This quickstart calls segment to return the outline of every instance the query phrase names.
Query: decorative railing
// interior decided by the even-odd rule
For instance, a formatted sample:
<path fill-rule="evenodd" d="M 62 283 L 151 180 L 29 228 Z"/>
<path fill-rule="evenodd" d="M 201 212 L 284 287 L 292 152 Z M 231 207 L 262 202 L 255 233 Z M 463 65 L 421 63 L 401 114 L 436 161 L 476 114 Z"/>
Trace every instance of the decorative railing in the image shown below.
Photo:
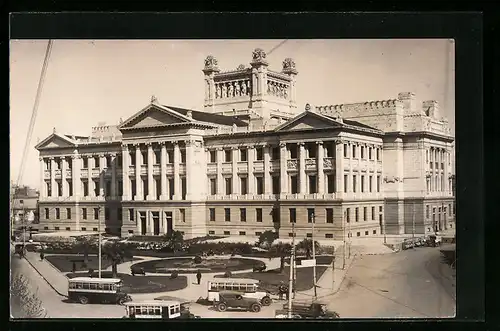
<path fill-rule="evenodd" d="M 258 161 L 254 161 L 253 166 L 253 171 L 256 172 L 263 172 L 264 170 L 264 161 L 260 161 L 260 160 Z"/>
<path fill-rule="evenodd" d="M 316 170 L 316 159 L 312 158 L 309 158 L 305 159 L 305 170 Z"/>
<path fill-rule="evenodd" d="M 291 160 L 287 160 L 287 170 L 298 170 L 298 160 L 296 159 L 289 159 Z"/>
<path fill-rule="evenodd" d="M 334 169 L 335 164 L 334 163 L 334 158 L 328 157 L 323 159 L 323 168 L 326 170 L 330 170 Z"/>
<path fill-rule="evenodd" d="M 280 169 L 280 160 L 271 160 L 270 163 L 270 171 L 272 172 L 281 170 Z"/>

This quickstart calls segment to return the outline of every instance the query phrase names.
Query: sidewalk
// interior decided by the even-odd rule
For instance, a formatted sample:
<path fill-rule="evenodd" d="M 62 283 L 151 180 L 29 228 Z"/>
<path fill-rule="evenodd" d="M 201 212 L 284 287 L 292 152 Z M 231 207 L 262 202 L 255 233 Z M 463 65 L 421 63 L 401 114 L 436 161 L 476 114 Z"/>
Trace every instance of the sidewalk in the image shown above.
<path fill-rule="evenodd" d="M 67 291 L 68 281 L 65 275 L 61 273 L 57 270 L 46 260 L 41 261 L 38 253 L 32 252 L 26 252 L 25 257 L 26 261 L 34 268 L 56 293 L 62 296 L 67 297 Z"/>

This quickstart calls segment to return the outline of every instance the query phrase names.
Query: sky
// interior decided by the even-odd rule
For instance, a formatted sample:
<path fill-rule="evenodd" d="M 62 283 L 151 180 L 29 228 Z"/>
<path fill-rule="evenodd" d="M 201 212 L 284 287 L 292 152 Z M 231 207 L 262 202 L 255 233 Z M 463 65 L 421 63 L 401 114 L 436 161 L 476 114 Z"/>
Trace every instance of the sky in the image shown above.
<path fill-rule="evenodd" d="M 254 48 L 261 48 L 269 52 L 284 40 L 54 40 L 25 168 L 21 184 L 39 188 L 39 167 L 38 152 L 33 148 L 37 143 L 50 135 L 55 127 L 60 134 L 90 135 L 92 127 L 101 122 L 116 126 L 121 118 L 126 119 L 149 104 L 152 94 L 161 104 L 203 110 L 204 92 L 204 77 L 202 71 L 207 55 L 215 56 L 222 71 L 233 70 L 240 64 L 249 65 Z M 393 99 L 401 92 L 414 92 L 419 106 L 423 100 L 438 100 L 442 115 L 447 117 L 454 133 L 454 41 L 442 39 L 396 39 L 368 40 L 342 39 L 322 40 L 316 39 L 300 40 L 290 39 L 267 56 L 270 70 L 280 71 L 285 57 L 294 58 L 298 72 L 296 87 L 298 110 L 303 110 L 306 103 L 313 105 L 324 105 Z M 10 154 L 11 180 L 17 180 L 28 129 L 48 40 L 10 40 Z"/>

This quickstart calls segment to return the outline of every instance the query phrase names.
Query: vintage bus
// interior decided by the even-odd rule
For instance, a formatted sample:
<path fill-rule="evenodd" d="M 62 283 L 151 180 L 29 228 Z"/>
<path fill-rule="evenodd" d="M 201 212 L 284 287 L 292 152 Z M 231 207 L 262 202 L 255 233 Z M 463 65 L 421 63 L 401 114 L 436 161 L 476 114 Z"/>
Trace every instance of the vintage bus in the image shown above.
<path fill-rule="evenodd" d="M 272 302 L 269 292 L 259 288 L 259 280 L 247 279 L 225 278 L 220 278 L 208 282 L 208 300 L 212 302 L 219 300 L 219 291 L 232 291 L 241 292 L 244 297 L 254 298 L 260 301 L 263 306 L 269 306 Z"/>
<path fill-rule="evenodd" d="M 150 301 L 125 302 L 125 314 L 124 318 L 137 319 L 175 319 L 181 317 L 181 303 L 177 301 L 165 300 L 148 300 Z"/>
<path fill-rule="evenodd" d="M 131 301 L 131 297 L 126 293 L 122 291 L 123 284 L 121 279 L 109 278 L 76 277 L 68 280 L 68 298 L 73 301 L 80 302 L 81 304 L 94 303 L 112 303 L 123 304 L 128 301 Z"/>

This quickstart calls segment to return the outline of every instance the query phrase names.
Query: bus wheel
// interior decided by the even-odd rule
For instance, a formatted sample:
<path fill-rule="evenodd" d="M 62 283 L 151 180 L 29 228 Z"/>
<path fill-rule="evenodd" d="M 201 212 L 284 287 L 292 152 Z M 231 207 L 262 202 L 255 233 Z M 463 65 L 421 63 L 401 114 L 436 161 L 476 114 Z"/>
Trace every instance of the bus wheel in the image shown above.
<path fill-rule="evenodd" d="M 219 303 L 217 306 L 217 310 L 221 312 L 223 312 L 227 310 L 227 305 L 224 303 Z"/>
<path fill-rule="evenodd" d="M 271 305 L 272 301 L 270 297 L 266 296 L 262 298 L 261 302 L 263 306 L 267 306 Z"/>
<path fill-rule="evenodd" d="M 82 296 L 80 297 L 79 298 L 79 302 L 82 304 L 87 304 L 89 303 L 89 299 L 87 297 L 83 296 Z"/>

